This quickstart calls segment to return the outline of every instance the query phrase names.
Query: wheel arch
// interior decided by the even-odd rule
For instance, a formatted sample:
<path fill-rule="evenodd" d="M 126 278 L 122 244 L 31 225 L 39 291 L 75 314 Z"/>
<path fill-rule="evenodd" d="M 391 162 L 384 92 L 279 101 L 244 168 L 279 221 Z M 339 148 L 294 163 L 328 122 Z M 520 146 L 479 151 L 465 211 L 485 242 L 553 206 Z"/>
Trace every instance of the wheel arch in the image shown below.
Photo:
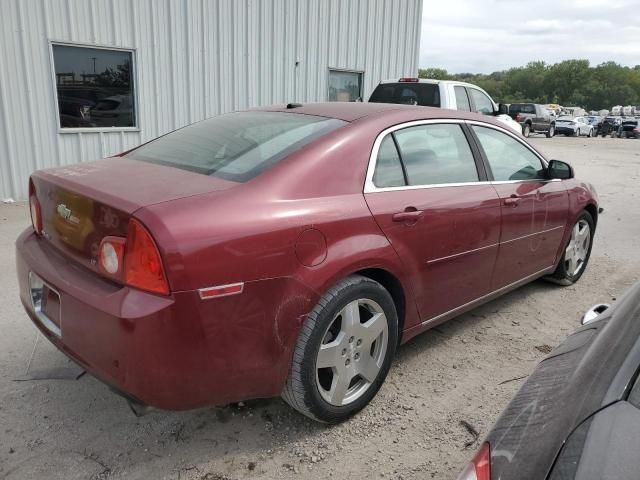
<path fill-rule="evenodd" d="M 584 210 L 588 212 L 591 216 L 594 222 L 594 227 L 597 226 L 598 216 L 598 208 L 592 203 L 588 203 L 584 208 Z"/>
<path fill-rule="evenodd" d="M 352 273 L 355 275 L 360 275 L 371 279 L 381 284 L 390 294 L 394 302 L 398 317 L 398 342 L 400 342 L 404 328 L 406 316 L 406 295 L 403 287 L 399 279 L 387 270 L 380 268 L 366 268 Z"/>

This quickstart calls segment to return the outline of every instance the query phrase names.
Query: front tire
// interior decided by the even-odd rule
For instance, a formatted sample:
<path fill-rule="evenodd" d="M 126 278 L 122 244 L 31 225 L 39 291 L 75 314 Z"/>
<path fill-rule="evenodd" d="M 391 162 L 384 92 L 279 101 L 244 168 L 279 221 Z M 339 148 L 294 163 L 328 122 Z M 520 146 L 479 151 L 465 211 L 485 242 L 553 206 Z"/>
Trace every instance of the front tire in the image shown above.
<path fill-rule="evenodd" d="M 548 138 L 552 138 L 555 134 L 555 126 L 553 125 L 551 125 L 549 129 L 546 133 L 546 137 Z"/>
<path fill-rule="evenodd" d="M 581 277 L 585 270 L 589 260 L 593 243 L 593 236 L 595 232 L 595 226 L 593 218 L 589 212 L 583 211 L 578 217 L 573 227 L 569 241 L 566 246 L 561 259 L 554 273 L 547 278 L 562 285 L 571 285 L 577 282 Z"/>
<path fill-rule="evenodd" d="M 296 344 L 288 379 L 281 396 L 290 406 L 312 419 L 326 423 L 338 423 L 347 419 L 365 407 L 374 397 L 387 376 L 398 341 L 398 317 L 392 297 L 382 285 L 366 277 L 355 275 L 344 279 L 323 295 L 304 323 Z"/>

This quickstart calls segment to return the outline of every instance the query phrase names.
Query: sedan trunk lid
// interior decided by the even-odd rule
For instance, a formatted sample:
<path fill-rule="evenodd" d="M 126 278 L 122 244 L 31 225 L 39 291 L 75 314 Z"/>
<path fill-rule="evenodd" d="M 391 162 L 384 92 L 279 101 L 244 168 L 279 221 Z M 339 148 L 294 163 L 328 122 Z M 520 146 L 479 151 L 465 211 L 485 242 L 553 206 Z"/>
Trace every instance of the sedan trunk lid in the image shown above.
<path fill-rule="evenodd" d="M 100 243 L 105 236 L 126 237 L 129 218 L 139 209 L 151 205 L 209 192 L 231 188 L 237 184 L 232 182 L 170 167 L 118 157 L 64 167 L 35 172 L 32 176 L 35 192 L 41 206 L 44 237 L 70 258 L 97 272 L 97 259 Z"/>

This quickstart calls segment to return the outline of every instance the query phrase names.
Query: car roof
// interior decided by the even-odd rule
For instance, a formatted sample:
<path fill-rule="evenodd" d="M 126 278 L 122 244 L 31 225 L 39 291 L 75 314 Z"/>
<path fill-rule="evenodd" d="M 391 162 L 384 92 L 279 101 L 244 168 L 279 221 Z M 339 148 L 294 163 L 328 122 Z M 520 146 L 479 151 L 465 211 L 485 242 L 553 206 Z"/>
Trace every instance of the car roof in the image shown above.
<path fill-rule="evenodd" d="M 376 117 L 382 113 L 390 113 L 394 118 L 392 123 L 420 119 L 456 119 L 477 120 L 496 124 L 501 127 L 501 123 L 496 123 L 493 117 L 475 113 L 431 107 L 397 104 L 362 102 L 327 102 L 323 103 L 308 103 L 290 109 L 285 105 L 277 105 L 257 108 L 253 111 L 262 111 L 281 112 L 312 115 L 342 120 L 347 122 L 351 122 L 368 117 Z"/>
<path fill-rule="evenodd" d="M 412 106 L 397 104 L 368 103 L 360 102 L 326 102 L 322 103 L 290 104 L 288 105 L 298 105 L 288 109 L 287 105 L 275 105 L 257 108 L 253 110 L 264 111 L 280 112 L 313 115 L 330 118 L 351 122 L 363 117 L 387 111 L 397 110 Z"/>
<path fill-rule="evenodd" d="M 380 81 L 380 84 L 391 84 L 396 83 L 405 84 L 403 83 L 410 84 L 420 83 L 429 84 L 447 84 L 465 86 L 476 88 L 482 90 L 482 88 L 477 85 L 471 84 L 471 83 L 453 80 L 425 79 L 427 78 L 417 78 L 417 81 L 414 80 L 410 81 L 399 81 L 402 79 L 397 78 L 393 79 L 387 79 Z M 405 78 L 411 78 L 410 76 Z"/>

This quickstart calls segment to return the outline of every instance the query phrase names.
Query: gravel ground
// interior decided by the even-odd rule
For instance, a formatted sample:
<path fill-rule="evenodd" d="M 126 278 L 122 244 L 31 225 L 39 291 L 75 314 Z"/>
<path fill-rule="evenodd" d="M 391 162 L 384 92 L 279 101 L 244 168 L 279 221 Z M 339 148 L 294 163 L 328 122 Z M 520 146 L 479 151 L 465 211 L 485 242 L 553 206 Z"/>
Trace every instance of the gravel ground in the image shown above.
<path fill-rule="evenodd" d="M 370 406 L 349 422 L 333 427 L 318 425 L 291 411 L 280 399 L 261 400 L 224 408 L 209 408 L 188 412 L 156 412 L 136 419 L 123 400 L 88 375 L 75 379 L 78 370 L 44 340 L 36 342 L 37 334 L 19 303 L 15 278 L 13 241 L 29 221 L 25 204 L 0 205 L 0 474 L 0 478 L 131 479 L 267 479 L 376 478 L 401 479 L 454 478 L 479 445 L 474 430 L 482 437 L 537 362 L 577 326 L 582 312 L 593 303 L 614 299 L 638 278 L 640 270 L 640 212 L 637 187 L 640 183 L 640 142 L 634 140 L 555 138 L 534 137 L 533 141 L 551 157 L 571 161 L 579 177 L 596 184 L 606 211 L 600 221 L 590 265 L 578 285 L 562 288 L 539 280 L 411 340 L 399 352 L 386 382 Z M 30 372 L 54 373 L 61 378 L 22 381 L 33 352 Z"/>

